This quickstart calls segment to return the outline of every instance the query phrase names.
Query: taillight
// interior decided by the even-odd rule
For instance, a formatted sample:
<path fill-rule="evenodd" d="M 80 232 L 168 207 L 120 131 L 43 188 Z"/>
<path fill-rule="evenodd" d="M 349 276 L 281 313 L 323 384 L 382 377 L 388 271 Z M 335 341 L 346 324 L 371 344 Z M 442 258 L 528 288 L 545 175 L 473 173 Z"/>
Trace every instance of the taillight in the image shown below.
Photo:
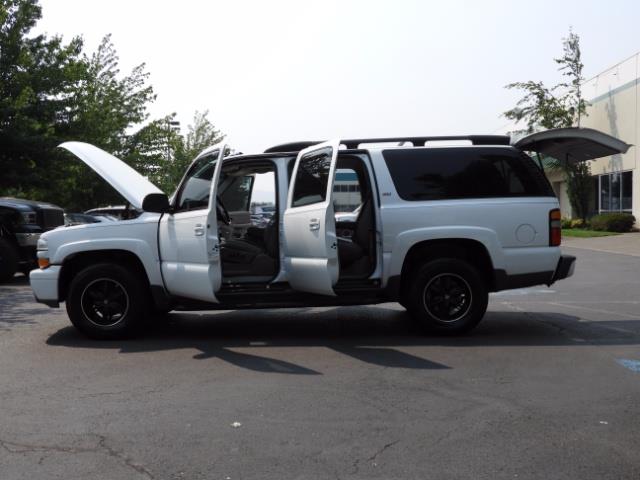
<path fill-rule="evenodd" d="M 560 246 L 561 242 L 561 213 L 559 209 L 554 209 L 549 212 L 549 246 Z"/>

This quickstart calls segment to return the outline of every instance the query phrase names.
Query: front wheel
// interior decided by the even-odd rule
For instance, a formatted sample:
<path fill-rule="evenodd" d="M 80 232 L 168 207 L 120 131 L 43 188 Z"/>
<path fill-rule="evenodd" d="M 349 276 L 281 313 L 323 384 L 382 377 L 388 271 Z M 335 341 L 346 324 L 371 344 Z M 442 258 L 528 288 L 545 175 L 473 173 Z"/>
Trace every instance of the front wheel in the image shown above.
<path fill-rule="evenodd" d="M 438 333 L 454 334 L 463 333 L 472 329 L 481 321 L 486 311 L 488 302 L 488 291 L 481 275 L 474 266 L 463 260 L 452 258 L 445 258 L 431 261 L 423 265 L 416 273 L 411 283 L 407 298 L 407 307 L 413 317 L 429 330 Z"/>
<path fill-rule="evenodd" d="M 148 292 L 140 278 L 133 272 L 125 267 L 117 264 L 98 264 L 86 268 L 76 275 L 70 285 L 66 301 L 67 312 L 73 325 L 88 337 L 96 339 L 117 339 L 129 337 L 140 332 L 145 322 L 145 315 L 149 306 L 149 299 Z"/>

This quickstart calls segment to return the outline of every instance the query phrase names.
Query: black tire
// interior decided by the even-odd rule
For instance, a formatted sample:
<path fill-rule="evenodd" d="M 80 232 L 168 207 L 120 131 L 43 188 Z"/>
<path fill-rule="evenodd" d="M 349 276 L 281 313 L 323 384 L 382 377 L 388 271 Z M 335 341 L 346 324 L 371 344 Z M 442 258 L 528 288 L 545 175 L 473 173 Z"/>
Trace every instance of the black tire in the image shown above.
<path fill-rule="evenodd" d="M 14 276 L 18 269 L 19 255 L 13 244 L 3 238 L 0 238 L 0 282 L 5 282 L 11 280 Z"/>
<path fill-rule="evenodd" d="M 411 280 L 407 298 L 407 306 L 410 313 L 425 328 L 431 332 L 443 334 L 458 334 L 466 332 L 474 328 L 482 319 L 486 311 L 488 302 L 488 291 L 482 276 L 474 266 L 463 260 L 454 258 L 445 258 L 429 261 L 418 269 Z"/>
<path fill-rule="evenodd" d="M 67 312 L 72 323 L 77 329 L 90 338 L 104 340 L 110 340 L 127 338 L 140 334 L 146 324 L 146 314 L 151 304 L 146 282 L 128 268 L 118 264 L 97 264 L 86 268 L 76 275 L 69 287 L 66 302 Z"/>

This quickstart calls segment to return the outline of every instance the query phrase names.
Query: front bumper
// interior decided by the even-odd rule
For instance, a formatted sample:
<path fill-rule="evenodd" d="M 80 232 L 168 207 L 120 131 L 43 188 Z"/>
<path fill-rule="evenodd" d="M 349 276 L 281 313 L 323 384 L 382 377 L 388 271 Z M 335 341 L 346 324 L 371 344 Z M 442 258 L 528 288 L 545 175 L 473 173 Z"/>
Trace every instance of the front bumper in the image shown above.
<path fill-rule="evenodd" d="M 32 288 L 36 301 L 47 305 L 51 307 L 59 307 L 58 286 L 59 275 L 61 267 L 57 265 L 53 265 L 45 269 L 40 269 L 32 270 L 29 276 L 31 288 Z"/>
<path fill-rule="evenodd" d="M 574 272 L 575 264 L 576 257 L 569 255 L 561 255 L 557 266 L 551 281 L 551 283 L 572 276 Z"/>

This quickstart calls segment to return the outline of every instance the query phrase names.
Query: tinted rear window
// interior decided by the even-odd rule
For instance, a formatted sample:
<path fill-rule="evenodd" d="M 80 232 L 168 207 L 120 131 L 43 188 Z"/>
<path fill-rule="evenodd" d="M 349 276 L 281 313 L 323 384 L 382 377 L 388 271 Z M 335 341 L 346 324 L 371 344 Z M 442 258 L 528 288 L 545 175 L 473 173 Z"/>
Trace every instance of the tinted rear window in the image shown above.
<path fill-rule="evenodd" d="M 454 148 L 396 149 L 383 151 L 383 155 L 397 191 L 402 199 L 412 201 L 446 199 L 528 196 L 553 196 L 549 183 L 531 158 L 520 152 L 499 148 Z"/>

